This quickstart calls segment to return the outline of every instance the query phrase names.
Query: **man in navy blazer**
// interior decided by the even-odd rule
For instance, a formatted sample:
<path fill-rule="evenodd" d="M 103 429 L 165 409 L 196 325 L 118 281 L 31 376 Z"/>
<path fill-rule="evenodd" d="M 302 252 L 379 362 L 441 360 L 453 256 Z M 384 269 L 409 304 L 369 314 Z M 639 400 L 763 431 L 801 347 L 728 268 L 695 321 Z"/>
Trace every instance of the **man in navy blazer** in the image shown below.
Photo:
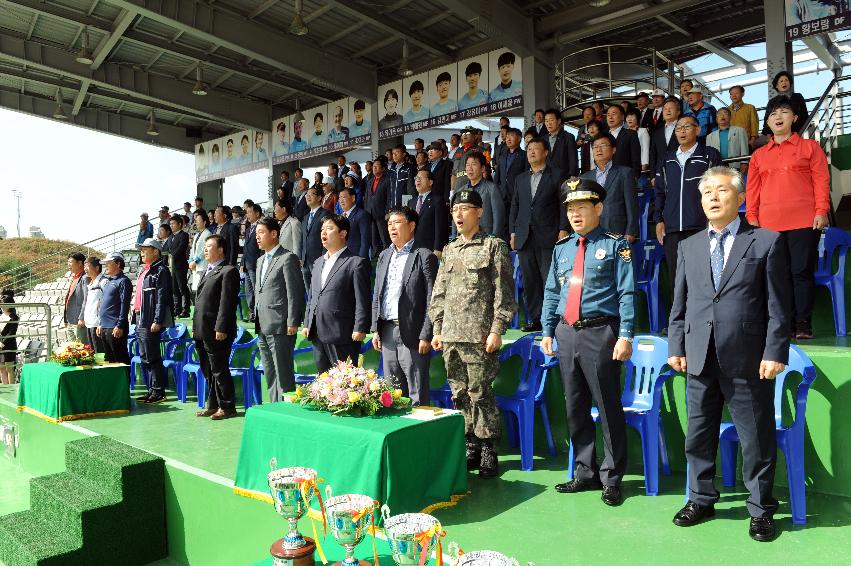
<path fill-rule="evenodd" d="M 516 178 L 529 168 L 525 151 L 519 148 L 522 135 L 519 129 L 509 128 L 505 137 L 504 150 L 500 153 L 498 166 L 494 172 L 493 181 L 503 195 L 506 210 L 510 209 L 513 196 Z"/>
<path fill-rule="evenodd" d="M 347 248 L 355 255 L 369 260 L 369 252 L 371 241 L 372 218 L 368 213 L 356 205 L 357 194 L 354 187 L 345 187 L 339 192 L 338 201 L 343 211 L 343 216 L 349 219 L 350 229 L 347 240 Z"/>
<path fill-rule="evenodd" d="M 640 176 L 641 172 L 641 154 L 640 143 L 636 132 L 627 128 L 624 121 L 625 117 L 624 108 L 617 104 L 607 108 L 606 117 L 609 132 L 615 141 L 615 147 L 616 151 L 614 159 L 614 164 L 619 165 L 626 166 L 632 169 L 633 174 L 636 178 Z"/>
<path fill-rule="evenodd" d="M 389 244 L 385 217 L 387 208 L 388 196 L 392 191 L 395 184 L 395 178 L 393 172 L 387 169 L 387 159 L 383 156 L 379 156 L 373 163 L 372 177 L 367 177 L 364 189 L 364 208 L 370 215 L 373 221 L 372 228 L 372 248 L 377 254 Z"/>
<path fill-rule="evenodd" d="M 254 322 L 255 316 L 255 305 L 256 273 L 257 263 L 262 254 L 256 239 L 256 222 L 263 216 L 262 209 L 258 204 L 253 203 L 246 206 L 246 217 L 248 222 L 245 233 L 245 237 L 241 262 L 240 269 L 245 275 L 245 285 L 250 316 L 250 320 Z"/>
<path fill-rule="evenodd" d="M 668 152 L 676 150 L 679 143 L 675 134 L 675 130 L 676 124 L 680 116 L 681 108 L 679 100 L 675 98 L 670 98 L 665 101 L 662 112 L 662 118 L 651 134 L 650 163 L 651 171 L 654 175 L 663 163 Z"/>
<path fill-rule="evenodd" d="M 302 223 L 302 269 L 304 278 L 305 288 L 310 289 L 313 267 L 314 263 L 324 252 L 321 236 L 321 229 L 323 220 L 330 213 L 321 206 L 322 198 L 322 191 L 317 185 L 309 188 L 305 198 L 308 204 L 309 210 Z"/>
<path fill-rule="evenodd" d="M 578 173 L 578 157 L 575 137 L 571 133 L 564 131 L 561 113 L 557 109 L 551 108 L 546 111 L 544 121 L 546 129 L 539 136 L 548 140 L 549 148 L 547 164 L 554 169 L 560 171 L 561 175 L 560 182 Z"/>
<path fill-rule="evenodd" d="M 382 353 L 384 376 L 393 376 L 398 380 L 404 395 L 410 397 L 414 405 L 429 405 L 429 367 L 432 333 L 432 324 L 427 314 L 433 286 L 438 269 L 438 258 L 427 248 L 416 245 L 414 234 L 417 229 L 418 214 L 408 207 L 392 208 L 388 213 L 388 231 L 392 244 L 379 255 L 376 270 L 376 277 L 372 300 L 372 317 L 373 347 Z M 418 173 L 430 172 L 425 170 Z"/>
<path fill-rule="evenodd" d="M 370 265 L 368 261 L 351 253 L 345 245 L 350 226 L 348 219 L 341 215 L 331 215 L 322 219 L 321 228 L 322 244 L 327 251 L 314 262 L 313 274 L 304 324 L 303 335 L 313 343 L 315 364 L 319 373 L 326 371 L 340 360 L 350 359 L 356 365 L 362 342 L 370 328 Z"/>
<path fill-rule="evenodd" d="M 416 196 L 410 199 L 408 206 L 419 214 L 414 238 L 416 246 L 430 249 L 439 258 L 445 245 L 448 241 L 448 233 L 449 213 L 442 196 L 434 191 L 435 178 L 433 174 L 428 168 L 417 172 L 415 179 Z"/>
<path fill-rule="evenodd" d="M 613 158 L 617 156 L 615 138 L 609 133 L 601 133 L 591 143 L 591 148 L 594 166 L 591 170 L 582 174 L 581 178 L 597 182 L 606 189 L 606 196 L 603 211 L 600 222 L 604 230 L 624 235 L 627 240 L 631 243 L 637 240 L 639 235 L 639 214 L 633 172 L 628 166 L 616 165 Z"/>
<path fill-rule="evenodd" d="M 720 497 L 713 483 L 723 404 L 726 400 L 742 448 L 744 483 L 750 494 L 746 504 L 751 518 L 749 534 L 756 541 L 771 541 L 776 535 L 773 517 L 778 505 L 772 494 L 776 461 L 774 401 L 774 379 L 788 361 L 791 300 L 788 259 L 782 234 L 754 227 L 739 219 L 738 210 L 745 197 L 744 184 L 738 170 L 718 166 L 705 171 L 700 182 L 701 205 L 710 225 L 679 244 L 677 274 L 669 330 L 669 364 L 675 371 L 688 373 L 687 386 L 688 423 L 685 449 L 689 472 L 688 503 L 674 517 L 677 526 L 691 526 L 714 515 L 714 505 Z"/>
<path fill-rule="evenodd" d="M 527 159 L 531 168 L 520 174 L 516 179 L 509 217 L 510 244 L 512 249 L 516 250 L 524 283 L 523 296 L 529 318 L 522 330 L 528 332 L 541 330 L 541 316 L 544 294 L 544 285 L 549 274 L 553 251 L 565 216 L 560 197 L 560 172 L 547 164 L 547 142 L 542 138 L 533 138 L 526 146 Z"/>

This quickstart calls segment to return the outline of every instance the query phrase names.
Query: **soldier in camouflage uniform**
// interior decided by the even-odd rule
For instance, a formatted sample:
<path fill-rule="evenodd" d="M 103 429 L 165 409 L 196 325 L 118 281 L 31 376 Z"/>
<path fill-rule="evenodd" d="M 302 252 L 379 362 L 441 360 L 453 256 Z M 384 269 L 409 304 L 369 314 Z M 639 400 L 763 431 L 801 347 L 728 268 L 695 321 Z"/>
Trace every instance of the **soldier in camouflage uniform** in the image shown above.
<path fill-rule="evenodd" d="M 479 222 L 482 215 L 482 197 L 477 191 L 460 190 L 452 198 L 452 216 L 460 237 L 451 241 L 444 249 L 428 312 L 433 324 L 433 349 L 442 350 L 454 403 L 464 414 L 468 470 L 478 469 L 480 477 L 491 478 L 497 476 L 498 466 L 495 442 L 500 432 L 500 418 L 492 386 L 499 369 L 499 355 L 501 336 L 510 323 L 516 309 L 508 247 L 503 240 L 480 232 Z"/>

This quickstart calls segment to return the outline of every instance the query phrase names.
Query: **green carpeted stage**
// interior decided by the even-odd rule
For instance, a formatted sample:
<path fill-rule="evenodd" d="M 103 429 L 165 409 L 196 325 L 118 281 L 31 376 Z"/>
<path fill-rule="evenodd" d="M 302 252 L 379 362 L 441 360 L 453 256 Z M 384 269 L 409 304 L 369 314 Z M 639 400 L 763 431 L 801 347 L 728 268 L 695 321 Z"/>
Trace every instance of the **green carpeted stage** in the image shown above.
<path fill-rule="evenodd" d="M 447 541 L 457 541 L 465 550 L 493 549 L 540 566 L 574 564 L 680 564 L 685 559 L 701 564 L 721 564 L 749 560 L 789 563 L 844 563 L 851 554 L 851 469 L 847 456 L 851 447 L 851 363 L 846 341 L 830 337 L 802 345 L 819 370 L 808 403 L 806 445 L 808 526 L 792 528 L 781 455 L 778 462 L 777 494 L 782 503 L 777 517 L 783 531 L 775 543 L 761 545 L 748 539 L 744 487 L 723 490 L 717 519 L 690 529 L 676 528 L 670 520 L 683 501 L 684 378 L 675 376 L 666 386 L 663 413 L 674 475 L 661 478 L 659 497 L 645 497 L 638 436 L 630 431 L 630 463 L 625 485 L 626 503 L 617 509 L 604 506 L 595 492 L 560 496 L 551 487 L 563 480 L 566 463 L 565 427 L 561 385 L 556 376 L 549 376 L 546 392 L 559 455 L 548 458 L 539 421 L 534 472 L 520 471 L 519 450 L 502 447 L 503 474 L 497 481 L 482 481 L 470 474 L 467 497 L 432 510 L 448 532 Z M 27 509 L 30 478 L 65 471 L 65 443 L 94 435 L 104 435 L 164 458 L 168 558 L 155 563 L 162 566 L 183 564 L 213 566 L 253 565 L 265 561 L 270 543 L 284 533 L 285 523 L 267 503 L 234 494 L 233 489 L 244 418 L 216 422 L 194 417 L 195 405 L 191 386 L 189 403 L 178 403 L 170 390 L 168 402 L 153 406 L 132 406 L 131 413 L 56 424 L 15 411 L 17 386 L 0 386 L 0 416 L 17 423 L 21 441 L 14 461 L 0 456 L 0 515 Z M 324 545 L 330 558 L 340 559 L 343 549 L 329 536 Z M 358 547 L 356 555 L 365 560 L 373 555 L 369 538 Z M 384 540 L 376 541 L 382 564 L 388 564 L 389 551 Z M 792 409 L 791 394 L 799 380 L 790 377 L 784 411 Z M 502 376 L 498 388 L 512 389 L 511 376 Z M 311 533 L 310 522 L 304 521 L 302 531 Z"/>

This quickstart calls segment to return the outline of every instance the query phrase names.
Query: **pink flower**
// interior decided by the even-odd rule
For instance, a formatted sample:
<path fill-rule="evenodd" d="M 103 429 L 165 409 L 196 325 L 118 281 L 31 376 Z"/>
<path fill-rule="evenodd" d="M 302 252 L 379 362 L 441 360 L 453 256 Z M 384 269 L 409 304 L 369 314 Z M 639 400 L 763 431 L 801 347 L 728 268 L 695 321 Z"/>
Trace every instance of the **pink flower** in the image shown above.
<path fill-rule="evenodd" d="M 381 404 L 385 407 L 390 407 L 393 405 L 393 401 L 392 394 L 387 391 L 383 391 L 380 397 Z"/>

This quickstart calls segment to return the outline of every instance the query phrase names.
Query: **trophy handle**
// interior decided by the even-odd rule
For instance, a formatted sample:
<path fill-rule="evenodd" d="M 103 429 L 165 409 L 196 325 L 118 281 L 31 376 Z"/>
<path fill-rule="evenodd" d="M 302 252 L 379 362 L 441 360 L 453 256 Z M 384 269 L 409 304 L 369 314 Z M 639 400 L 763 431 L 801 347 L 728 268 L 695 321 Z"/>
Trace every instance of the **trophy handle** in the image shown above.
<path fill-rule="evenodd" d="M 273 456 L 270 461 L 270 467 L 272 471 L 278 469 L 278 463 L 277 458 Z"/>
<path fill-rule="evenodd" d="M 381 513 L 382 521 L 385 522 L 390 516 L 390 510 L 389 505 L 385 504 L 381 506 Z"/>
<path fill-rule="evenodd" d="M 450 557 L 453 561 L 457 561 L 460 557 L 459 552 L 460 548 L 457 542 L 453 541 L 448 544 L 448 552 Z"/>
<path fill-rule="evenodd" d="M 333 494 L 332 488 L 330 484 L 327 484 L 325 488 L 325 493 L 326 501 L 330 499 L 332 496 L 332 492 Z"/>

